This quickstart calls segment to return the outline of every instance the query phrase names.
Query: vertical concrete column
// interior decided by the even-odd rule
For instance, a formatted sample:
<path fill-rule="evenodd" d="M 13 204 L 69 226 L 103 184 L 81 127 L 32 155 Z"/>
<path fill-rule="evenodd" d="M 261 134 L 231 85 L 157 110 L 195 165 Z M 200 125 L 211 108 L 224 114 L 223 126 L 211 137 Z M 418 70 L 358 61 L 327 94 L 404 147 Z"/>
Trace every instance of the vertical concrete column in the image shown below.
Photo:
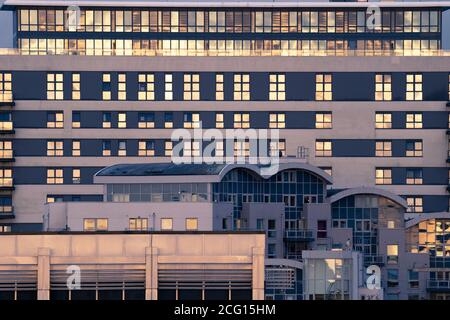
<path fill-rule="evenodd" d="M 147 247 L 145 255 L 145 289 L 146 287 L 145 296 L 145 300 L 157 300 L 158 284 L 158 248 L 151 247 Z"/>
<path fill-rule="evenodd" d="M 38 248 L 37 265 L 37 300 L 50 300 L 50 248 Z"/>
<path fill-rule="evenodd" d="M 265 275 L 264 254 L 264 248 L 260 247 L 253 247 L 252 250 L 252 300 L 264 300 L 264 279 Z"/>

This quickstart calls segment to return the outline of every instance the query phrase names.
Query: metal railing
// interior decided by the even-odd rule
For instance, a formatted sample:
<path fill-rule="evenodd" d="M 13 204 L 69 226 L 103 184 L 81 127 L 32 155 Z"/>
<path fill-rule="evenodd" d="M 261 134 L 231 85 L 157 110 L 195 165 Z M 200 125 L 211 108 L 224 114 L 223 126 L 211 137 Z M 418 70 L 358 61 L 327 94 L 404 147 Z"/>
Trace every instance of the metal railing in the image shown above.
<path fill-rule="evenodd" d="M 441 289 L 450 290 L 450 280 L 427 280 L 427 289 Z"/>
<path fill-rule="evenodd" d="M 304 229 L 286 229 L 284 235 L 285 239 L 300 240 L 310 241 L 314 240 L 313 233 L 313 231 L 312 230 Z"/>
<path fill-rule="evenodd" d="M 384 257 L 380 255 L 365 255 L 364 258 L 364 264 L 367 265 L 373 264 L 377 265 L 384 264 Z"/>

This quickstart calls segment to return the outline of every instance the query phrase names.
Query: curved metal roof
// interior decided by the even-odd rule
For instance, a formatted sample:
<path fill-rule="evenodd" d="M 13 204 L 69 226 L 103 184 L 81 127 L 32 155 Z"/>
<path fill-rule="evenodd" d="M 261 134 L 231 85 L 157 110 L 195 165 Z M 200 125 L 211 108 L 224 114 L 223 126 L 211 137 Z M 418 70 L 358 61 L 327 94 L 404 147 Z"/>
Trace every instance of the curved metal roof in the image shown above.
<path fill-rule="evenodd" d="M 104 168 L 96 173 L 96 176 L 155 176 L 188 175 L 218 175 L 223 170 L 226 165 L 224 164 L 187 164 L 159 163 L 145 163 L 143 164 L 118 164 Z"/>
<path fill-rule="evenodd" d="M 423 221 L 433 219 L 450 219 L 450 213 L 448 212 L 435 212 L 431 213 L 423 213 L 412 219 L 407 221 L 405 225 L 406 228 L 409 228 Z"/>
<path fill-rule="evenodd" d="M 371 194 L 381 196 L 389 199 L 395 202 L 405 208 L 409 208 L 405 199 L 389 191 L 382 189 L 371 187 L 357 187 L 353 188 L 346 189 L 335 194 L 328 198 L 331 203 L 335 202 L 339 200 L 348 196 L 360 194 Z"/>

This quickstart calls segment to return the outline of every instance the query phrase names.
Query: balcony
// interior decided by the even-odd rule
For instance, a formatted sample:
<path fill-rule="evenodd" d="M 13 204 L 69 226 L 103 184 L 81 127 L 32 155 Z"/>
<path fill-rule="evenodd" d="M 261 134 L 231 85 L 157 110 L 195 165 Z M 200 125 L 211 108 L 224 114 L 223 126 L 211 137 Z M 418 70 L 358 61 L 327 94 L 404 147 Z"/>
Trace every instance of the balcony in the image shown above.
<path fill-rule="evenodd" d="M 427 280 L 427 290 L 430 291 L 450 292 L 450 280 Z"/>
<path fill-rule="evenodd" d="M 0 134 L 14 134 L 13 123 L 12 121 L 1 121 L 0 124 Z"/>
<path fill-rule="evenodd" d="M 384 261 L 384 257 L 380 255 L 364 255 L 364 265 L 366 266 L 371 265 L 375 265 L 382 266 L 385 264 Z"/>
<path fill-rule="evenodd" d="M 285 230 L 284 239 L 287 241 L 292 241 L 307 242 L 314 241 L 313 232 L 313 231 L 305 229 L 287 229 L 289 230 Z"/>

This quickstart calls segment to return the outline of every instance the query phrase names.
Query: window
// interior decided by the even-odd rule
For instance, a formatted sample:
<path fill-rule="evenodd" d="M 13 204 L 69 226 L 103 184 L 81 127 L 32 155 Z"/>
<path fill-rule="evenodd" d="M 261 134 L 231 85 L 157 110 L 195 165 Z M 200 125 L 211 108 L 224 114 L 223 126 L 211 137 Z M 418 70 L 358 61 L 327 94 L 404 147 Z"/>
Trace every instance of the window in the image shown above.
<path fill-rule="evenodd" d="M 411 197 L 407 197 L 406 199 L 408 206 L 407 212 L 410 213 L 422 213 L 423 211 L 423 198 L 419 196 L 409 196 Z"/>
<path fill-rule="evenodd" d="M 102 78 L 102 99 L 105 100 L 111 100 L 111 74 L 109 73 L 103 73 Z"/>
<path fill-rule="evenodd" d="M 244 129 L 246 128 L 250 128 L 250 114 L 248 113 L 235 113 L 234 116 L 234 128 L 240 128 Z"/>
<path fill-rule="evenodd" d="M 376 157 L 391 157 L 392 155 L 392 142 L 390 141 L 376 141 L 376 151 L 375 153 Z"/>
<path fill-rule="evenodd" d="M 118 100 L 126 100 L 127 96 L 126 89 L 126 74 L 124 73 L 119 73 L 118 76 Z"/>
<path fill-rule="evenodd" d="M 330 141 L 316 141 L 315 145 L 315 149 L 316 157 L 331 157 L 332 155 L 332 142 Z"/>
<path fill-rule="evenodd" d="M 375 184 L 380 185 L 387 185 L 392 184 L 392 169 L 384 168 L 376 168 L 375 183 Z"/>
<path fill-rule="evenodd" d="M 169 140 L 167 141 L 165 141 L 165 156 L 172 156 L 173 144 L 173 142 Z"/>
<path fill-rule="evenodd" d="M 173 100 L 173 75 L 171 74 L 165 74 L 165 100 Z"/>
<path fill-rule="evenodd" d="M 161 218 L 160 223 L 160 227 L 162 231 L 169 231 L 173 230 L 173 219 L 171 218 Z"/>
<path fill-rule="evenodd" d="M 419 287 L 419 272 L 414 270 L 408 270 L 408 274 L 409 288 L 414 289 L 420 288 Z"/>
<path fill-rule="evenodd" d="M 224 114 L 222 113 L 217 113 L 215 114 L 216 122 L 216 128 L 220 129 L 224 128 Z"/>
<path fill-rule="evenodd" d="M 4 225 L 0 225 L 0 233 L 4 233 L 11 232 L 11 226 Z"/>
<path fill-rule="evenodd" d="M 198 141 L 184 141 L 183 144 L 183 156 L 200 156 L 200 142 Z"/>
<path fill-rule="evenodd" d="M 81 182 L 81 170 L 77 168 L 73 168 L 75 169 L 72 169 L 72 183 L 75 184 L 80 184 Z"/>
<path fill-rule="evenodd" d="M 155 124 L 154 113 L 152 112 L 143 112 L 138 114 L 138 128 L 154 128 Z"/>
<path fill-rule="evenodd" d="M 396 244 L 392 244 L 394 245 L 387 245 L 387 263 L 390 264 L 397 264 L 398 262 L 398 245 Z"/>
<path fill-rule="evenodd" d="M 72 143 L 72 156 L 75 157 L 79 156 L 81 155 L 81 151 L 80 142 L 79 140 L 73 140 Z"/>
<path fill-rule="evenodd" d="M 411 101 L 421 101 L 423 97 L 422 90 L 422 75 L 420 74 L 407 74 L 406 77 L 406 100 Z"/>
<path fill-rule="evenodd" d="M 390 229 L 395 229 L 396 226 L 395 221 L 396 220 L 388 220 L 387 223 L 387 228 Z"/>
<path fill-rule="evenodd" d="M 269 79 L 270 83 L 269 84 L 269 100 L 274 101 L 281 101 L 285 100 L 285 75 L 283 74 L 270 74 Z"/>
<path fill-rule="evenodd" d="M 155 148 L 154 141 L 150 140 L 146 140 L 148 141 L 139 141 L 138 146 L 139 144 L 138 156 L 154 156 L 155 154 Z"/>
<path fill-rule="evenodd" d="M 143 101 L 147 101 L 154 100 L 155 98 L 154 74 L 139 74 L 138 77 L 138 100 Z"/>
<path fill-rule="evenodd" d="M 148 230 L 148 219 L 146 218 L 129 218 L 129 230 L 132 231 L 144 231 Z"/>
<path fill-rule="evenodd" d="M 221 101 L 224 100 L 224 75 L 222 74 L 216 74 L 216 99 L 217 101 Z"/>
<path fill-rule="evenodd" d="M 200 128 L 200 115 L 199 113 L 195 113 L 187 112 L 188 113 L 184 113 L 184 128 Z"/>
<path fill-rule="evenodd" d="M 268 219 L 267 222 L 267 237 L 270 238 L 276 238 L 276 220 L 274 219 Z M 251 202 L 250 200 L 249 202 Z"/>
<path fill-rule="evenodd" d="M 273 157 L 282 157 L 286 156 L 286 141 L 283 139 L 281 139 L 277 141 L 270 141 L 269 147 L 270 149 L 270 156 Z"/>
<path fill-rule="evenodd" d="M 78 73 L 73 73 L 72 76 L 72 100 L 80 100 L 81 98 L 81 91 L 80 78 L 80 74 Z"/>
<path fill-rule="evenodd" d="M 63 112 L 48 112 L 47 115 L 47 128 L 63 128 L 64 126 L 64 116 Z"/>
<path fill-rule="evenodd" d="M 321 101 L 328 101 L 332 100 L 332 75 L 330 74 L 317 74 L 316 77 L 316 100 Z"/>
<path fill-rule="evenodd" d="M 214 143 L 214 156 L 217 157 L 223 157 L 224 155 L 224 144 L 223 140 L 215 140 Z"/>
<path fill-rule="evenodd" d="M 200 86 L 199 82 L 200 78 L 199 74 L 184 74 L 184 94 L 183 96 L 184 100 L 189 101 L 195 101 L 200 100 Z"/>
<path fill-rule="evenodd" d="M 47 184 L 63 184 L 63 169 L 47 169 Z"/>
<path fill-rule="evenodd" d="M 47 141 L 47 156 L 63 156 L 63 141 Z"/>
<path fill-rule="evenodd" d="M 422 157 L 423 153 L 423 145 L 422 140 L 410 140 L 406 141 L 406 156 L 409 157 Z"/>
<path fill-rule="evenodd" d="M 392 99 L 392 82 L 391 75 L 389 74 L 376 74 L 375 79 L 375 100 L 378 101 L 391 101 Z"/>
<path fill-rule="evenodd" d="M 235 142 L 234 140 L 234 156 L 237 157 L 249 157 L 250 155 L 250 145 L 249 141 L 236 140 Z"/>
<path fill-rule="evenodd" d="M 422 128 L 422 113 L 407 113 L 406 116 L 406 128 L 412 128 L 416 129 L 418 128 Z"/>
<path fill-rule="evenodd" d="M 0 102 L 10 102 L 13 100 L 12 91 L 12 74 L 10 73 L 4 73 L 0 72 Z"/>
<path fill-rule="evenodd" d="M 325 220 L 318 220 L 317 223 L 317 238 L 320 239 L 327 238 L 327 221 Z"/>
<path fill-rule="evenodd" d="M 375 128 L 380 129 L 388 129 L 392 128 L 392 114 L 390 113 L 378 113 L 377 111 L 376 115 Z"/>
<path fill-rule="evenodd" d="M 50 100 L 62 100 L 64 99 L 63 90 L 63 73 L 48 73 L 47 76 L 47 99 Z"/>
<path fill-rule="evenodd" d="M 186 218 L 186 224 L 185 222 L 186 231 L 194 231 L 198 230 L 198 219 L 196 218 Z"/>
<path fill-rule="evenodd" d="M 126 128 L 127 126 L 127 116 L 125 112 L 119 112 L 118 115 L 118 128 Z"/>
<path fill-rule="evenodd" d="M 164 128 L 173 128 L 173 113 L 169 112 L 165 112 L 167 113 L 164 113 Z"/>
<path fill-rule="evenodd" d="M 423 183 L 423 174 L 422 169 L 407 169 L 406 172 L 406 184 L 417 185 L 419 185 Z"/>
<path fill-rule="evenodd" d="M 285 114 L 283 113 L 270 113 L 269 116 L 269 128 L 285 128 Z"/>
<path fill-rule="evenodd" d="M 248 74 L 234 74 L 234 100 L 239 101 L 246 101 L 250 100 L 250 75 Z"/>
<path fill-rule="evenodd" d="M 399 274 L 398 269 L 388 269 L 387 272 L 387 287 L 389 288 L 398 287 Z M 397 300 L 398 298 L 398 294 L 396 298 Z"/>
<path fill-rule="evenodd" d="M 330 112 L 317 112 L 315 116 L 315 128 L 320 129 L 331 129 L 332 127 L 332 113 Z"/>
<path fill-rule="evenodd" d="M 111 141 L 109 140 L 105 140 L 103 141 L 102 142 L 102 155 L 105 156 L 111 156 Z"/>
<path fill-rule="evenodd" d="M 0 169 L 0 187 L 12 187 L 13 185 L 12 173 L 12 169 Z"/>
<path fill-rule="evenodd" d="M 106 218 L 87 218 L 89 219 L 84 219 L 83 223 L 84 227 L 84 231 L 107 231 L 108 229 L 108 219 Z"/>
<path fill-rule="evenodd" d="M 105 128 L 111 128 L 111 113 L 108 112 L 104 112 L 102 115 L 102 127 Z"/>
<path fill-rule="evenodd" d="M 9 159 L 13 158 L 12 141 L 0 141 L 0 158 L 3 159 Z"/>
<path fill-rule="evenodd" d="M 72 128 L 80 128 L 81 126 L 81 116 L 80 112 L 78 112 L 74 111 L 73 113 L 72 111 Z"/>
<path fill-rule="evenodd" d="M 118 142 L 118 156 L 126 156 L 127 154 L 127 144 L 125 140 L 121 140 L 119 141 Z"/>

